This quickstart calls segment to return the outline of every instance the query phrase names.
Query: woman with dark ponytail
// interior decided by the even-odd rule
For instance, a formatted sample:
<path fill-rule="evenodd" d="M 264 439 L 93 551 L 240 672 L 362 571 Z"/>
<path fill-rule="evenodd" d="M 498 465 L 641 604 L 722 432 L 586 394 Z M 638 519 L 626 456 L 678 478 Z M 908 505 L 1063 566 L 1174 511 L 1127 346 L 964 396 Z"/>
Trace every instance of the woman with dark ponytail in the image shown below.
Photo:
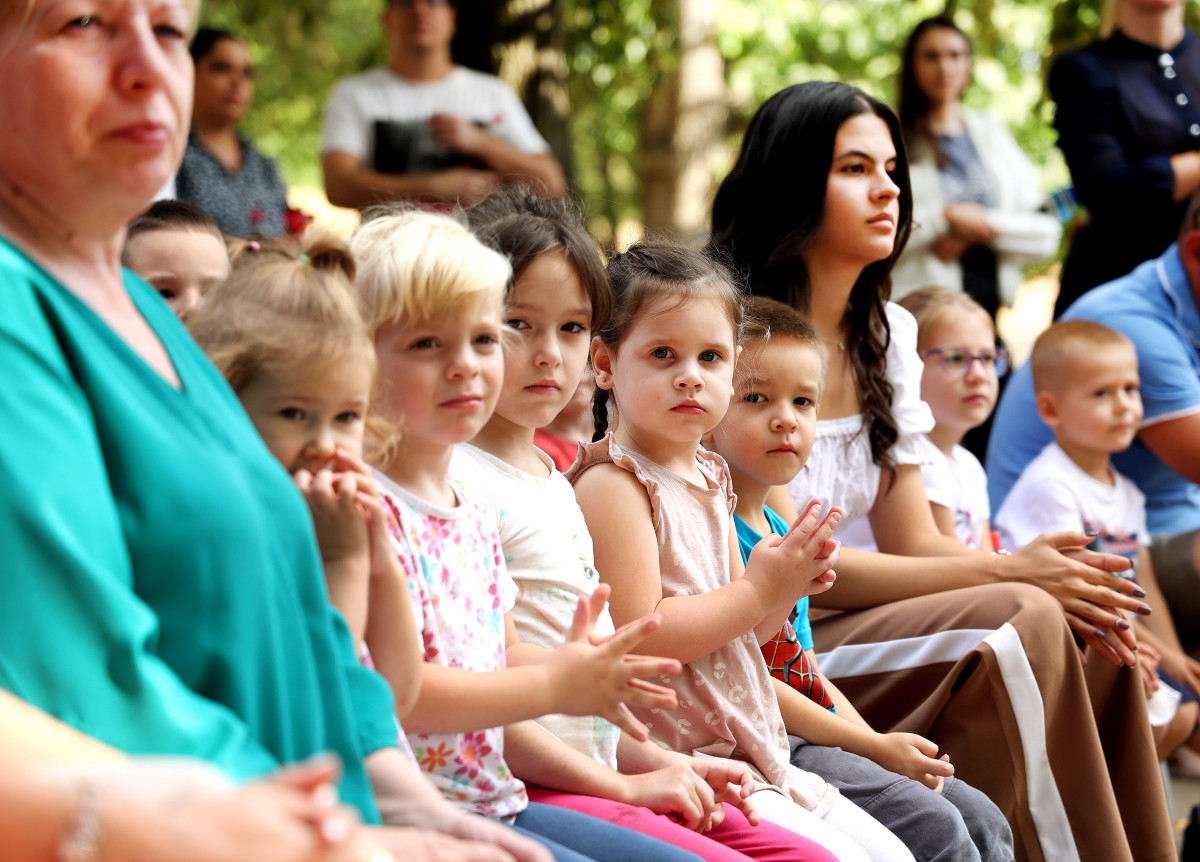
<path fill-rule="evenodd" d="M 875 729 L 922 733 L 952 755 L 957 775 L 987 793 L 1009 817 L 1020 859 L 1135 859 L 1168 858 L 1173 844 L 1139 681 L 1121 666 L 1135 664 L 1134 643 L 1119 612 L 1137 610 L 1132 584 L 1110 573 L 1126 563 L 1085 550 L 1089 537 L 1071 532 L 1043 536 L 1011 556 L 985 556 L 937 532 L 919 474 L 933 417 L 919 397 L 922 363 L 916 353 L 916 325 L 910 314 L 888 302 L 891 271 L 911 231 L 912 209 L 907 160 L 897 118 L 888 106 L 845 84 L 813 82 L 787 88 L 764 103 L 749 125 L 737 163 L 718 191 L 713 208 L 711 249 L 725 253 L 746 273 L 751 291 L 790 303 L 807 314 L 829 349 L 830 359 L 812 456 L 790 488 L 775 495 L 770 505 L 787 518 L 813 497 L 846 510 L 837 533 L 843 544 L 836 587 L 812 604 L 848 612 L 812 622 L 822 667 Z M 1071 633 L 1097 654 L 1082 668 Z M 1105 712 L 1099 727 L 1089 716 L 1094 703 Z M 1106 766 L 1104 751 L 1121 753 Z"/>

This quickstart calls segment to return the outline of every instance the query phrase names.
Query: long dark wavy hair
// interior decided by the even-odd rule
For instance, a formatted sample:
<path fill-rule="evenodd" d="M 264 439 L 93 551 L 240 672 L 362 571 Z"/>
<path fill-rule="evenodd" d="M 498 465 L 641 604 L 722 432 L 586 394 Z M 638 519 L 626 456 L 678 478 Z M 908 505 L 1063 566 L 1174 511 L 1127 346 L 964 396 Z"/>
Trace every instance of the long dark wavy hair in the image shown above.
<path fill-rule="evenodd" d="M 921 39 L 929 31 L 939 29 L 950 30 L 961 36 L 970 52 L 971 43 L 965 32 L 946 16 L 934 16 L 923 20 L 915 26 L 904 47 L 898 87 L 899 92 L 898 105 L 899 119 L 908 150 L 915 152 L 920 148 L 928 148 L 940 168 L 943 164 L 944 158 L 936 136 L 932 132 L 929 125 L 929 99 L 916 82 L 915 67 L 916 50 Z"/>
<path fill-rule="evenodd" d="M 860 396 L 874 463 L 890 467 L 889 451 L 898 438 L 898 426 L 892 413 L 893 389 L 886 376 L 886 354 L 891 334 L 884 307 L 890 294 L 892 268 L 908 240 L 912 225 L 912 200 L 907 160 L 897 117 L 887 105 L 851 86 L 829 82 L 810 82 L 789 87 L 773 96 L 758 109 L 746 132 L 736 164 L 721 185 L 713 203 L 710 253 L 720 250 L 746 274 L 751 293 L 778 299 L 808 314 L 811 304 L 811 281 L 804 258 L 820 231 L 825 215 L 826 193 L 837 132 L 849 118 L 868 113 L 880 117 L 890 130 L 897 154 L 894 179 L 900 190 L 896 241 L 891 255 L 865 267 L 853 287 L 846 313 L 849 326 L 846 348 Z"/>

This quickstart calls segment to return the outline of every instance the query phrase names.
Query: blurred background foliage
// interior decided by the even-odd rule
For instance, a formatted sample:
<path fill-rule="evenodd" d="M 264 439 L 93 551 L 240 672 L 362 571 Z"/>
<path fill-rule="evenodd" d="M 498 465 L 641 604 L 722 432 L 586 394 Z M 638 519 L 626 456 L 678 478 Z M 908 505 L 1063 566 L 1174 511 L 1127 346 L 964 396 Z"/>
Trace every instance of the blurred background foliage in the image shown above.
<path fill-rule="evenodd" d="M 1053 108 L 1044 91 L 1045 72 L 1058 53 L 1096 37 L 1103 23 L 1103 0 L 682 0 L 459 0 L 458 61 L 501 74 L 521 92 L 543 132 L 563 160 L 602 240 L 610 240 L 619 225 L 643 222 L 651 183 L 663 183 L 662 156 L 706 160 L 703 167 L 717 180 L 727 170 L 748 119 L 758 104 L 781 87 L 812 79 L 841 79 L 893 103 L 903 41 L 917 20 L 946 12 L 974 39 L 974 80 L 965 101 L 1003 116 L 1040 171 L 1046 190 L 1067 184 L 1067 172 L 1054 145 Z M 383 0 L 207 0 L 205 23 L 227 27 L 250 42 L 258 69 L 258 90 L 246 130 L 263 150 L 278 157 L 290 185 L 320 186 L 319 147 L 321 115 L 330 87 L 341 78 L 386 62 L 386 49 L 378 23 Z M 703 115 L 717 148 L 690 148 L 671 137 L 673 113 L 683 113 L 694 72 L 679 74 L 690 50 L 715 47 L 721 62 L 702 66 L 717 77 L 723 104 Z M 694 190 L 683 215 L 673 217 L 685 231 L 693 229 L 707 203 Z M 646 150 L 657 148 L 653 171 Z M 1193 26 L 1197 4 L 1188 4 Z"/>

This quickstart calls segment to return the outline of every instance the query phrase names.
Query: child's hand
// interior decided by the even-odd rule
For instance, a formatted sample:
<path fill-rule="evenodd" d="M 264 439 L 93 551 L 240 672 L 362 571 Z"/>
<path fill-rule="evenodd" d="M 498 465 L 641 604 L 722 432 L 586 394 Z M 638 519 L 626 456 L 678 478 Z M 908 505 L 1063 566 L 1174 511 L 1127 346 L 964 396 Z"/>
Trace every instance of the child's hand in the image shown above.
<path fill-rule="evenodd" d="M 945 778 L 954 774 L 954 767 L 950 764 L 948 755 L 937 758 L 938 748 L 936 744 L 916 734 L 896 732 L 896 733 L 878 734 L 870 758 L 888 770 L 909 777 L 940 793 Z"/>
<path fill-rule="evenodd" d="M 581 596 L 567 641 L 554 652 L 544 664 L 551 688 L 560 702 L 559 712 L 575 715 L 595 715 L 605 718 L 638 740 L 648 739 L 648 729 L 632 715 L 626 704 L 647 709 L 675 709 L 678 698 L 671 689 L 644 680 L 679 673 L 682 665 L 673 659 L 628 654 L 634 647 L 661 625 L 661 617 L 656 614 L 647 615 L 620 628 L 612 636 L 601 639 L 592 638 L 595 620 L 611 589 L 602 583 L 591 598 Z"/>
<path fill-rule="evenodd" d="M 1200 698 L 1200 663 L 1180 650 L 1172 649 L 1166 649 L 1161 656 L 1159 663 L 1164 672 L 1185 686 Z"/>
<path fill-rule="evenodd" d="M 836 506 L 822 519 L 820 503 L 814 498 L 783 537 L 768 536 L 753 549 L 747 564 L 745 578 L 760 588 L 771 606 L 791 605 L 803 597 L 818 594 L 830 588 L 836 577 L 834 570 L 840 546 L 832 537 L 843 512 Z"/>
<path fill-rule="evenodd" d="M 329 469 L 323 469 L 314 474 L 302 469 L 296 472 L 293 477 L 295 484 L 305 498 L 311 511 L 323 560 L 328 562 L 368 555 L 370 550 L 367 524 L 359 505 L 359 484 L 361 477 L 352 472 L 336 473 Z"/>
<path fill-rule="evenodd" d="M 687 766 L 679 764 L 640 774 L 623 776 L 623 783 L 626 789 L 622 802 L 647 808 L 657 814 L 674 816 L 688 829 L 704 833 L 723 822 L 724 810 L 708 783 Z"/>
<path fill-rule="evenodd" d="M 761 819 L 748 798 L 754 791 L 755 780 L 753 775 L 747 767 L 731 759 L 685 756 L 692 771 L 707 783 L 712 790 L 717 804 L 726 803 L 742 811 L 751 825 L 758 825 Z"/>

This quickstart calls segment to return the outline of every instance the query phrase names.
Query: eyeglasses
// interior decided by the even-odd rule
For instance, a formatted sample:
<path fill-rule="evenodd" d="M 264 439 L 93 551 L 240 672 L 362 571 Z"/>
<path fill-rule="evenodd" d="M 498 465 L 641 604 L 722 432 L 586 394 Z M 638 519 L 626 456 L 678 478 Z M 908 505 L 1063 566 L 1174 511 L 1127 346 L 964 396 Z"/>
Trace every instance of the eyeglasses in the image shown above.
<path fill-rule="evenodd" d="M 984 373 L 1000 377 L 1007 373 L 1009 366 L 1009 354 L 1005 348 L 999 347 L 993 350 L 973 353 L 961 347 L 942 347 L 920 351 L 918 355 L 924 360 L 935 355 L 943 371 L 948 377 L 967 377 L 974 362 L 978 361 Z"/>

